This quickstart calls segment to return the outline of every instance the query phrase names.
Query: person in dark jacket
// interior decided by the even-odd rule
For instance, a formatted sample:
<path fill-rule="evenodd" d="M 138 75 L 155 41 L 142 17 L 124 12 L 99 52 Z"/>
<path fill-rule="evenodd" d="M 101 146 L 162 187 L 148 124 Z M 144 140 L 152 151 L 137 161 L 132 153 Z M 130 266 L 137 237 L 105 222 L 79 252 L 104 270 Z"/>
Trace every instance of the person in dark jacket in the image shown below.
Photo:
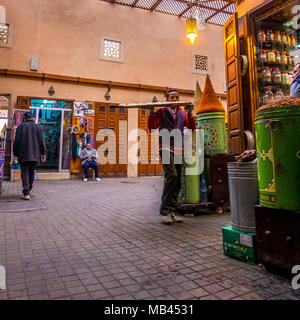
<path fill-rule="evenodd" d="M 42 130 L 39 125 L 35 124 L 34 118 L 31 112 L 27 111 L 24 114 L 23 122 L 17 127 L 13 149 L 14 156 L 17 157 L 21 167 L 21 174 L 23 189 L 23 198 L 29 201 L 30 197 L 30 192 L 33 186 L 34 176 L 34 172 L 36 168 L 39 161 L 46 162 L 46 148 Z"/>
<path fill-rule="evenodd" d="M 295 67 L 294 66 L 293 75 L 293 79 L 294 79 L 290 87 L 290 95 L 291 97 L 295 97 L 300 98 L 300 63 L 297 63 Z"/>
<path fill-rule="evenodd" d="M 148 121 L 148 126 L 149 130 L 156 129 L 160 129 L 159 150 L 160 156 L 162 160 L 162 164 L 164 173 L 164 185 L 161 202 L 160 213 L 162 217 L 162 222 L 166 224 L 171 224 L 174 222 L 184 222 L 181 217 L 176 216 L 177 206 L 177 200 L 181 187 L 181 176 L 183 148 L 183 142 L 182 144 L 184 127 L 194 130 L 196 129 L 196 123 L 195 118 L 192 114 L 193 105 L 189 107 L 186 107 L 187 113 L 178 107 L 170 107 L 162 108 L 155 112 L 151 109 Z M 166 130 L 170 132 L 174 129 L 179 129 L 181 144 L 176 143 L 176 138 L 170 137 L 170 140 L 164 141 L 161 130 Z M 166 101 L 175 102 L 179 101 L 179 94 L 176 90 L 172 89 L 166 93 Z M 179 157 L 181 157 L 179 161 L 174 160 Z M 165 158 L 168 161 L 164 161 Z"/>

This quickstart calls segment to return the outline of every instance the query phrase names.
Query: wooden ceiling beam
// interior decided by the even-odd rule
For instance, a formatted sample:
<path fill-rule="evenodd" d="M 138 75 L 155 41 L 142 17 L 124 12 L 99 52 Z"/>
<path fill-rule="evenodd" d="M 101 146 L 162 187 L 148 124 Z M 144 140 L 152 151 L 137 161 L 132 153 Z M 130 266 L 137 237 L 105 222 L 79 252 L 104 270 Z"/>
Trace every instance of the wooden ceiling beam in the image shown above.
<path fill-rule="evenodd" d="M 229 13 L 227 12 L 222 10 L 226 7 L 232 4 L 231 2 L 229 5 L 229 3 L 221 9 L 213 8 L 200 3 L 199 2 L 199 7 L 205 9 L 216 11 L 215 13 L 214 11 L 214 15 L 216 12 L 216 14 L 221 13 Z M 175 0 L 175 1 L 187 4 L 190 8 L 196 5 L 197 4 L 193 5 L 192 6 L 193 2 L 189 2 L 185 0 Z M 184 14 L 186 11 L 183 13 Z M 229 2 L 228 0 L 227 2 Z"/>
<path fill-rule="evenodd" d="M 136 4 L 141 0 L 135 0 L 133 4 L 130 6 L 135 7 L 136 5 Z"/>
<path fill-rule="evenodd" d="M 185 13 L 191 9 L 192 8 L 188 7 L 182 11 L 178 16 L 179 18 L 182 17 Z"/>
<path fill-rule="evenodd" d="M 216 12 L 214 13 L 205 20 L 208 21 L 219 13 L 220 13 L 220 12 Z M 224 12 L 223 10 L 225 9 L 231 5 L 232 5 L 232 3 L 228 3 L 227 5 L 223 7 L 221 12 L 222 12 Z M 230 12 L 226 12 L 226 13 L 230 14 Z"/>
<path fill-rule="evenodd" d="M 160 4 L 163 0 L 160 0 L 156 1 L 152 7 L 149 9 L 152 11 L 154 11 Z"/>

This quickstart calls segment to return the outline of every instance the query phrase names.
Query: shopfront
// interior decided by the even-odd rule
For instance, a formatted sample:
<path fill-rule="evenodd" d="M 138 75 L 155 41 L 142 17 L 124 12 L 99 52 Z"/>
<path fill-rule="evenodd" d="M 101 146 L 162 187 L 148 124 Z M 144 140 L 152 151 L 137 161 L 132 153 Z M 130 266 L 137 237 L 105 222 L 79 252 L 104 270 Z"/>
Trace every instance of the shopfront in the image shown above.
<path fill-rule="evenodd" d="M 289 95 L 292 78 L 292 71 L 295 65 L 299 60 L 299 42 L 300 38 L 299 27 L 299 1 L 291 0 L 278 0 L 256 1 L 245 0 L 237 9 L 237 13 L 228 20 L 224 26 L 224 36 L 227 92 L 228 96 L 229 142 L 229 148 L 231 152 L 237 155 L 254 144 L 245 140 L 245 134 L 250 132 L 254 138 L 254 114 L 259 107 L 273 101 Z"/>
<path fill-rule="evenodd" d="M 71 134 L 70 134 L 72 119 L 72 102 L 53 100 L 49 100 L 31 99 L 30 108 L 34 116 L 36 123 L 40 125 L 43 131 L 47 152 L 47 159 L 45 163 L 41 163 L 38 168 L 39 171 L 59 172 L 70 171 L 70 148 Z"/>

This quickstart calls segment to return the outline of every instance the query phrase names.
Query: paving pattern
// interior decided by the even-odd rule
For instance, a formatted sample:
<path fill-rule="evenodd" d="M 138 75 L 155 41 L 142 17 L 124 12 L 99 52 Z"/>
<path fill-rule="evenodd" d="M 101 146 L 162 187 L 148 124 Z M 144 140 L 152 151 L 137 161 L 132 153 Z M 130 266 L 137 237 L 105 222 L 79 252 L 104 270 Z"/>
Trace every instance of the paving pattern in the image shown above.
<path fill-rule="evenodd" d="M 230 215 L 213 213 L 198 215 L 193 218 L 184 218 L 184 223 L 169 226 L 161 224 L 158 212 L 162 187 L 162 177 L 132 179 L 104 179 L 99 183 L 91 181 L 85 183 L 78 180 L 52 181 L 37 181 L 34 186 L 32 200 L 42 200 L 47 210 L 0 213 L 0 264 L 6 268 L 6 290 L 0 289 L 0 299 L 56 299 L 163 300 L 188 300 L 192 299 L 209 300 L 300 300 L 300 290 L 293 290 L 289 280 L 269 273 L 261 268 L 232 259 L 223 255 L 222 246 L 222 227 L 230 224 Z M 21 195 L 21 183 L 4 182 L 4 197 Z"/>

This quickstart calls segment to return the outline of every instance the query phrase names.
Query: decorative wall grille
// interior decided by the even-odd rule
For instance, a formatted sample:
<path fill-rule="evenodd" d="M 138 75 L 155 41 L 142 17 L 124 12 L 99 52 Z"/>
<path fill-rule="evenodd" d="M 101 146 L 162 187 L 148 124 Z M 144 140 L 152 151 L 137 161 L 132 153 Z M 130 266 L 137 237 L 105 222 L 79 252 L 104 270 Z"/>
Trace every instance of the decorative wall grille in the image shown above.
<path fill-rule="evenodd" d="M 194 68 L 193 68 L 195 72 L 207 74 L 209 73 L 209 60 L 208 56 L 201 55 L 195 54 L 194 57 Z"/>
<path fill-rule="evenodd" d="M 121 56 L 121 43 L 120 41 L 116 41 L 105 39 L 104 42 L 104 57 L 107 57 L 119 59 Z"/>
<path fill-rule="evenodd" d="M 9 25 L 5 24 L 7 25 L 1 25 L 0 23 L 0 41 L 2 44 L 6 44 L 8 43 L 9 29 Z"/>

